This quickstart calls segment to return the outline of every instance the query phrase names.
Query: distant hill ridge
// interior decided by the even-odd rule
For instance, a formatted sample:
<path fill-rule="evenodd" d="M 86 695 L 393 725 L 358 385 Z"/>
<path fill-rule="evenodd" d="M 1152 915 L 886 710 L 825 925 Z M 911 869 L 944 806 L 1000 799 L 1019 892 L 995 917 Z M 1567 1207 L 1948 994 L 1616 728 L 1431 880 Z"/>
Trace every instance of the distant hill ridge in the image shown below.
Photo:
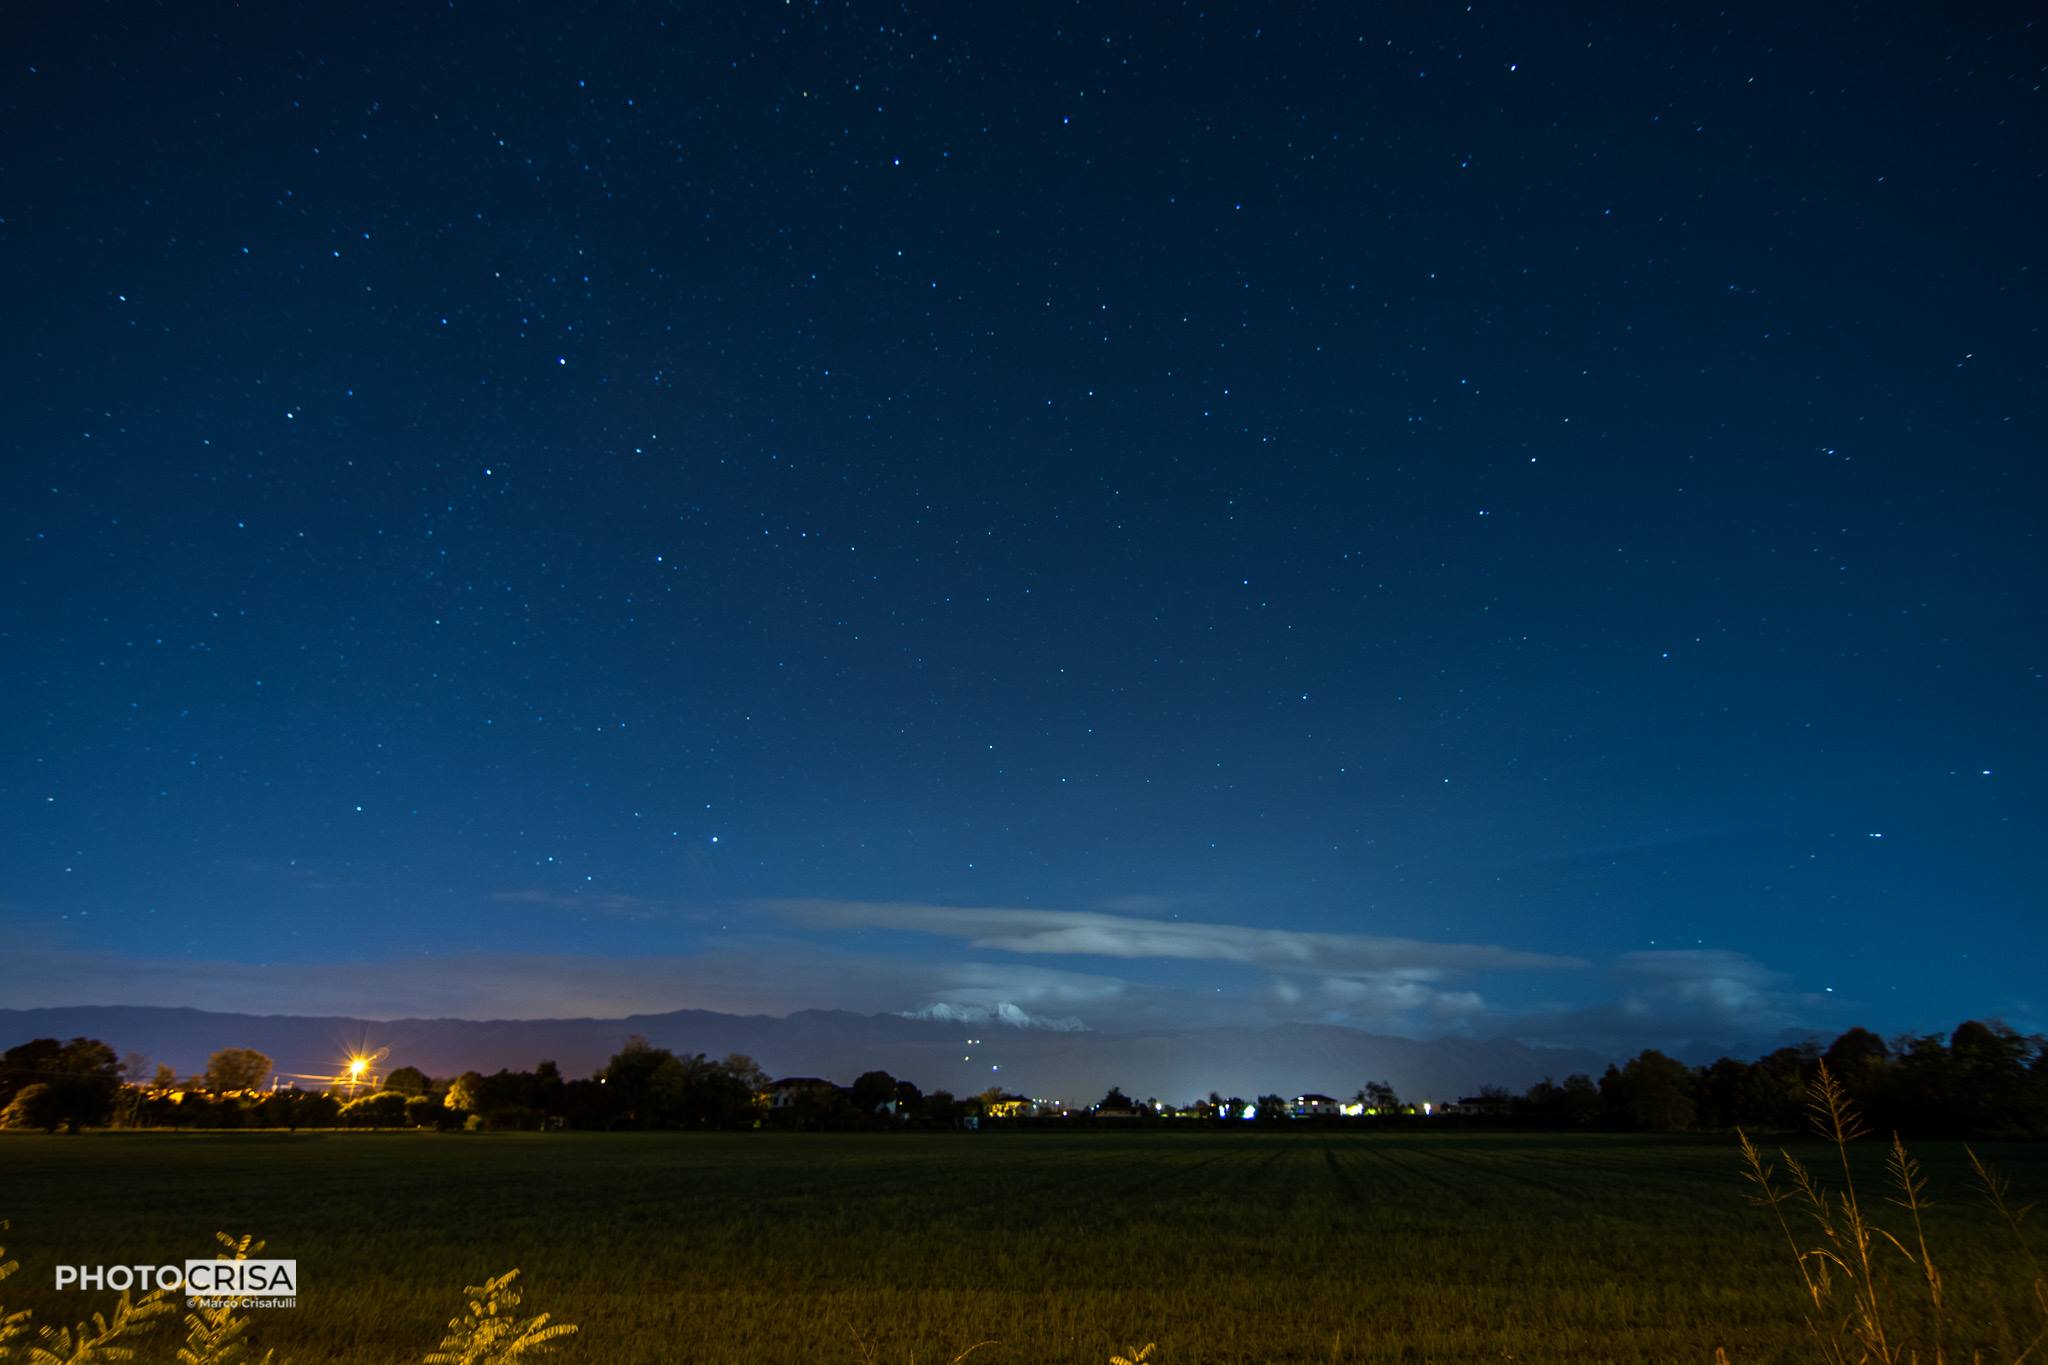
<path fill-rule="evenodd" d="M 973 1094 L 993 1085 L 1026 1094 L 1085 1104 L 1117 1085 L 1133 1097 L 1180 1101 L 1218 1091 L 1226 1095 L 1325 1093 L 1348 1096 L 1369 1080 L 1385 1080 L 1407 1099 L 1446 1099 L 1496 1084 L 1518 1091 L 1543 1078 L 1601 1071 L 1609 1060 L 1591 1051 L 1534 1047 L 1506 1039 L 1406 1039 L 1334 1025 L 1286 1024 L 1263 1029 L 1221 1028 L 1127 1032 L 1062 1031 L 811 1009 L 779 1017 L 686 1010 L 603 1019 L 482 1020 L 432 1019 L 367 1020 L 342 1016 L 253 1015 L 151 1006 L 79 1006 L 0 1010 L 0 1049 L 41 1036 L 99 1038 L 120 1053 L 139 1052 L 184 1074 L 200 1071 L 213 1050 L 252 1046 L 270 1055 L 280 1073 L 327 1074 L 356 1045 L 390 1048 L 388 1066 L 415 1066 L 433 1076 L 529 1069 L 544 1058 L 555 1060 L 567 1076 L 590 1075 L 635 1034 L 678 1052 L 748 1053 L 772 1074 L 813 1074 L 846 1083 L 865 1070 L 882 1069 L 925 1088 Z"/>

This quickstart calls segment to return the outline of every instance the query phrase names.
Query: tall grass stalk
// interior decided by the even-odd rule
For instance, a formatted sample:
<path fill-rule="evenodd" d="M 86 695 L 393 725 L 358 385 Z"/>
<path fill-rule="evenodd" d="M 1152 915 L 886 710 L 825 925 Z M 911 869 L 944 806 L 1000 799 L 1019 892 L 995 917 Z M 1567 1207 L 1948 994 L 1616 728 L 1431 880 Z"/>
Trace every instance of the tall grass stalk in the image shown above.
<path fill-rule="evenodd" d="M 848 1322 L 847 1329 L 857 1348 L 863 1365 L 880 1365 L 880 1357 L 876 1349 L 861 1334 L 856 1326 Z M 974 1343 L 962 1350 L 952 1358 L 948 1365 L 958 1365 L 976 1352 L 986 1347 L 1000 1345 L 999 1340 L 989 1339 Z M 909 1365 L 917 1365 L 914 1352 L 910 1357 Z"/>
<path fill-rule="evenodd" d="M 1983 1198 L 2005 1225 L 2031 1272 L 2030 1288 L 2039 1322 L 2037 1330 L 2014 1360 L 2014 1365 L 2040 1359 L 2044 1344 L 2048 1344 L 2048 1277 L 2023 1228 L 2024 1220 L 2033 1205 L 2013 1205 L 2008 1179 L 1979 1158 L 1973 1150 L 1965 1147 L 1966 1154 L 1982 1189 Z"/>
<path fill-rule="evenodd" d="M 1892 1137 L 1885 1164 L 1890 1190 L 1885 1201 L 1905 1212 L 1906 1226 L 1898 1233 L 1875 1222 L 1865 1209 L 1849 1159 L 1849 1145 L 1868 1132 L 1839 1081 L 1822 1062 L 1808 1090 L 1808 1110 L 1814 1129 L 1832 1148 L 1840 1170 L 1841 1188 L 1831 1192 L 1806 1165 L 1782 1148 L 1777 1152 L 1790 1184 L 1780 1185 L 1776 1168 L 1739 1129 L 1744 1180 L 1753 1187 L 1750 1202 L 1772 1213 L 1792 1258 L 1806 1299 L 1805 1323 L 1823 1361 L 1832 1365 L 1946 1365 L 1949 1360 L 1949 1296 L 1926 1233 L 1924 1214 L 1931 1205 L 1925 1174 L 1896 1134 Z M 2041 1325 L 2009 1365 L 2034 1361 L 2048 1334 L 2048 1283 L 2021 1227 L 2027 1208 L 2012 1206 L 2005 1180 L 1966 1147 L 1971 1164 L 1989 1202 L 2010 1231 L 2032 1271 L 2032 1294 Z M 1803 1238 L 1795 1229 L 1803 1223 L 1809 1230 Z"/>

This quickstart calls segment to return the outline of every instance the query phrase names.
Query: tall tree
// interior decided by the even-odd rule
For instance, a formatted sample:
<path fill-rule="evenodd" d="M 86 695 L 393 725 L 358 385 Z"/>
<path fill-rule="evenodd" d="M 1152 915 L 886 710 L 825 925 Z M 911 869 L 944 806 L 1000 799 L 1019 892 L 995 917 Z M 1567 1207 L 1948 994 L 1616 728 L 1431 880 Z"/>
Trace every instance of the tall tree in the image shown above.
<path fill-rule="evenodd" d="M 53 1039 L 35 1040 L 0 1056 L 0 1078 L 9 1083 L 5 1105 L 0 1105 L 0 1120 L 7 1125 L 49 1128 L 61 1126 L 74 1133 L 84 1126 L 103 1124 L 110 1118 L 119 1086 L 119 1060 L 111 1048 L 98 1040 L 76 1037 L 61 1046 Z"/>
<path fill-rule="evenodd" d="M 1877 1072 L 1889 1058 L 1889 1050 L 1879 1035 L 1860 1027 L 1853 1027 L 1834 1040 L 1822 1056 L 1829 1069 L 1859 1103 L 1868 1104 L 1871 1100 Z"/>
<path fill-rule="evenodd" d="M 2032 1050 L 2028 1040 L 2003 1024 L 1967 1021 L 1955 1028 L 1949 1043 L 1950 1067 L 1956 1116 L 1961 1130 L 1972 1134 L 2009 1131 L 2017 1127 L 2024 1104 L 2028 1064 Z"/>
<path fill-rule="evenodd" d="M 600 1075 L 613 1111 L 628 1124 L 655 1126 L 661 1121 L 657 1110 L 680 1095 L 681 1079 L 677 1069 L 663 1070 L 665 1064 L 676 1063 L 675 1055 L 667 1049 L 655 1048 L 645 1037 L 636 1034 L 631 1036 L 619 1053 L 615 1054 Z M 659 1098 L 655 1092 L 654 1082 L 657 1072 L 663 1073 Z"/>
<path fill-rule="evenodd" d="M 1692 1089 L 1692 1074 L 1684 1064 L 1654 1049 L 1647 1049 L 1629 1062 L 1621 1073 L 1626 1086 L 1626 1111 L 1630 1126 L 1651 1131 L 1686 1131 L 1693 1127 L 1696 1112 Z"/>
<path fill-rule="evenodd" d="M 205 1077 L 205 1089 L 217 1094 L 257 1090 L 272 1072 L 273 1062 L 268 1055 L 251 1048 L 228 1048 L 214 1052 L 210 1057 Z"/>
<path fill-rule="evenodd" d="M 38 1038 L 8 1049 L 0 1058 L 0 1108 L 9 1102 L 15 1093 L 31 1084 L 42 1083 L 60 1070 L 60 1060 L 64 1045 L 54 1038 Z"/>
<path fill-rule="evenodd" d="M 385 1089 L 413 1096 L 424 1095 L 430 1087 L 429 1078 L 418 1067 L 407 1066 L 394 1069 L 385 1079 Z"/>
<path fill-rule="evenodd" d="M 480 1072 L 468 1071 L 451 1081 L 443 1100 L 444 1108 L 460 1112 L 474 1112 L 481 1106 L 485 1081 Z"/>
<path fill-rule="evenodd" d="M 750 1055 L 735 1052 L 727 1055 L 722 1062 L 722 1067 L 752 1094 L 757 1094 L 765 1090 L 770 1078 Z"/>
<path fill-rule="evenodd" d="M 872 1114 L 885 1105 L 895 1101 L 897 1083 L 895 1078 L 887 1071 L 873 1070 L 862 1074 L 853 1081 L 851 1099 L 856 1109 L 865 1114 Z"/>
<path fill-rule="evenodd" d="M 1393 1115 L 1399 1113 L 1401 1102 L 1394 1088 L 1385 1080 L 1374 1080 L 1366 1083 L 1355 1095 L 1355 1101 L 1363 1104 L 1368 1112 L 1381 1116 Z"/>

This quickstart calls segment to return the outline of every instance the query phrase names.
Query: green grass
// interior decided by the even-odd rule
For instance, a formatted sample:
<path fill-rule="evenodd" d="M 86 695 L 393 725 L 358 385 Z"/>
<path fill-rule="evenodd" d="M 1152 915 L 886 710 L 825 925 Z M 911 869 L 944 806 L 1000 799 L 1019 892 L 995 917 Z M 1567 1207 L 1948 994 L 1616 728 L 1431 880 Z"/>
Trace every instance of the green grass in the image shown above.
<path fill-rule="evenodd" d="M 1201 1132 L 1142 1134 L 741 1135 L 129 1134 L 0 1138 L 0 1213 L 14 1222 L 3 1241 L 23 1271 L 0 1288 L 0 1302 L 47 1322 L 84 1316 L 102 1297 L 53 1291 L 55 1262 L 170 1261 L 212 1253 L 214 1231 L 252 1232 L 301 1265 L 301 1307 L 260 1314 L 254 1341 L 296 1361 L 416 1362 L 460 1307 L 460 1288 L 517 1265 L 530 1311 L 582 1326 L 560 1358 L 588 1362 L 942 1362 L 987 1338 L 973 1362 L 1106 1362 L 1112 1352 L 1156 1340 L 1158 1365 L 1251 1361 L 1708 1361 L 1719 1344 L 1738 1362 L 1805 1359 L 1799 1290 L 1776 1225 L 1744 1201 L 1733 1140 L 1510 1135 Z M 1937 1205 L 1931 1231 L 1958 1299 L 1964 1342 L 2009 1357 L 2025 1286 L 1988 1215 L 1974 1203 L 1959 1147 L 1921 1144 Z M 2048 1189 L 2048 1148 L 1991 1149 L 2022 1197 Z M 1856 1149 L 1875 1191 L 1883 1152 L 1873 1143 Z"/>

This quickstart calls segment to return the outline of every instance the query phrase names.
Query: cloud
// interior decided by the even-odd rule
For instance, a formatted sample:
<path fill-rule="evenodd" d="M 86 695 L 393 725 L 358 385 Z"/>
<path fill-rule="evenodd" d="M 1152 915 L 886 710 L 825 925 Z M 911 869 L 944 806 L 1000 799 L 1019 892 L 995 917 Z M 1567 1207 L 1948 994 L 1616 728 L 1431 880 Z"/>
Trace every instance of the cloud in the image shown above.
<path fill-rule="evenodd" d="M 1426 1008 L 1437 1009 L 1439 1002 L 1452 999 L 1478 1000 L 1473 992 L 1448 992 L 1438 989 L 1426 976 L 1410 973 L 1382 973 L 1352 977 L 1324 977 L 1320 984 L 1323 997 L 1353 1009 L 1364 1009 L 1374 1013 L 1393 1013 Z"/>
<path fill-rule="evenodd" d="M 4 1003 L 13 1007 L 127 1004 L 301 1015 L 339 1014 L 365 1018 L 456 1017 L 477 1019 L 608 1018 L 685 1009 L 780 1015 L 803 1009 L 843 1009 L 876 1014 L 950 1008 L 961 1017 L 1059 1029 L 1085 1027 L 1077 1009 L 1165 1014 L 1157 1000 L 1134 999 L 1131 984 L 1113 977 L 1041 967 L 968 961 L 926 962 L 826 949 L 805 942 L 764 936 L 698 953 L 630 956 L 486 953 L 445 956 L 409 955 L 341 962 L 246 962 L 28 946 L 14 950 L 9 969 L 19 971 Z"/>
<path fill-rule="evenodd" d="M 1668 1013 L 1673 1009 L 1726 1019 L 1750 1018 L 1774 1009 L 1785 976 L 1744 954 L 1721 950 L 1634 951 L 1616 959 L 1612 972 L 1629 986 L 1623 1005 L 1637 1013 Z"/>
<path fill-rule="evenodd" d="M 276 1014 L 493 1019 L 612 1018 L 685 1009 L 777 1016 L 804 1009 L 834 1009 L 1026 1028 L 1118 1030 L 1267 1027 L 1286 1022 L 1334 1023 L 1415 1038 L 1448 1034 L 1591 1047 L 1618 1058 L 1652 1045 L 1702 1061 L 1723 1049 L 1752 1056 L 1796 1035 L 1850 1023 L 1838 997 L 1799 990 L 1781 973 L 1743 953 L 1708 950 L 1632 952 L 1580 971 L 1546 972 L 1578 961 L 1492 947 L 1138 919 L 1091 912 L 976 910 L 838 902 L 795 902 L 788 915 L 812 925 L 923 929 L 968 950 L 961 955 L 829 943 L 795 932 L 731 937 L 701 951 L 635 955 L 508 953 L 396 956 L 358 960 L 249 962 L 21 945 L 10 947 L 10 1007 L 134 1004 Z M 1101 949 L 1098 961 L 1136 963 L 1139 949 L 1160 948 L 1168 963 L 1209 962 L 1223 970 L 1098 972 L 1047 964 L 1047 942 L 1068 942 L 1077 933 Z"/>
<path fill-rule="evenodd" d="M 940 964 L 932 968 L 945 982 L 936 989 L 950 999 L 987 1005 L 1005 1001 L 1068 1007 L 1114 1005 L 1130 996 L 1133 984 L 1116 977 L 1020 964 L 971 962 Z"/>
<path fill-rule="evenodd" d="M 341 1014 L 365 1018 L 442 1017 L 519 1019 L 601 1017 L 695 1009 L 742 1014 L 784 1014 L 809 1007 L 883 1014 L 973 980 L 932 966 L 846 952 L 823 951 L 801 942 L 761 941 L 699 953 L 631 956 L 494 953 L 396 956 L 340 962 L 242 962 L 184 957 L 33 948 L 19 951 L 9 965 L 21 971 L 5 1002 L 15 1007 L 117 1004 L 179 1006 L 238 1012 L 306 1015 Z"/>
<path fill-rule="evenodd" d="M 1721 1047 L 1746 1054 L 1778 1045 L 1787 1037 L 1839 1026 L 1842 1004 L 1826 994 L 1795 989 L 1786 975 L 1745 954 L 1727 950 L 1699 949 L 1628 952 L 1606 964 L 1604 975 L 1614 993 L 1608 999 L 1586 1006 L 1556 1005 L 1520 1012 L 1502 1028 L 1530 1041 L 1557 1041 L 1601 1048 L 1622 1056 L 1653 1046 L 1699 1058 Z"/>
<path fill-rule="evenodd" d="M 1061 1003 L 1095 1025 L 1147 1026 L 1191 1021 L 1253 1025 L 1308 1019 L 1413 1035 L 1479 1031 L 1496 1013 L 1477 990 L 1452 986 L 1452 979 L 1482 973 L 1546 972 L 1587 967 L 1583 959 L 1482 944 L 1449 943 L 1364 934 L 1314 932 L 1091 910 L 1029 909 L 829 900 L 769 901 L 766 908 L 812 929 L 881 929 L 963 940 L 973 950 L 1006 954 L 1211 963 L 1259 970 L 1267 979 L 1255 990 L 1203 992 L 1076 973 L 1055 974 Z M 996 974 L 999 985 L 972 998 L 984 1007 L 1001 998 L 1034 1003 L 1017 975 L 1031 968 L 977 966 L 972 971 Z M 1157 910 L 1166 903 L 1124 896 L 1120 905 Z"/>
<path fill-rule="evenodd" d="M 1029 954 L 1214 961 L 1292 972 L 1374 976 L 1391 971 L 1517 971 L 1584 967 L 1579 958 L 1514 950 L 1494 945 L 1445 943 L 1361 934 L 1312 932 L 1079 911 L 944 906 L 918 903 L 787 899 L 764 904 L 811 928 L 889 928 L 967 940 L 971 948 Z"/>
<path fill-rule="evenodd" d="M 1017 1027 L 1072 1031 L 1084 1030 L 1090 1026 L 1076 1014 L 1044 1014 L 1024 1007 L 1084 1008 L 1118 1017 L 1147 1006 L 1131 983 L 1112 977 L 1024 965 L 965 962 L 935 965 L 932 970 L 936 980 L 919 1008 L 900 1011 L 905 1017 L 948 1020 L 965 1023 L 1002 1023 Z"/>
<path fill-rule="evenodd" d="M 1429 1011 L 1434 1018 L 1444 1023 L 1461 1022 L 1478 1019 L 1489 1008 L 1479 993 L 1468 991 L 1441 992 L 1429 1002 Z"/>
<path fill-rule="evenodd" d="M 1347 976 L 1325 976 L 1315 983 L 1315 997 L 1323 1007 L 1322 1020 L 1381 1030 L 1430 1033 L 1464 1030 L 1490 1013 L 1484 998 L 1473 990 L 1445 990 L 1436 983 L 1440 974 L 1423 969 Z"/>
<path fill-rule="evenodd" d="M 901 1011 L 901 1017 L 929 1021 L 969 1024 L 998 1023 L 1017 1028 L 1068 1032 L 1085 1030 L 1087 1026 L 1076 1016 L 1052 1017 L 1034 1015 L 1011 1002 L 1003 1001 L 993 1006 L 963 1005 L 941 1002 L 913 1010 Z"/>

